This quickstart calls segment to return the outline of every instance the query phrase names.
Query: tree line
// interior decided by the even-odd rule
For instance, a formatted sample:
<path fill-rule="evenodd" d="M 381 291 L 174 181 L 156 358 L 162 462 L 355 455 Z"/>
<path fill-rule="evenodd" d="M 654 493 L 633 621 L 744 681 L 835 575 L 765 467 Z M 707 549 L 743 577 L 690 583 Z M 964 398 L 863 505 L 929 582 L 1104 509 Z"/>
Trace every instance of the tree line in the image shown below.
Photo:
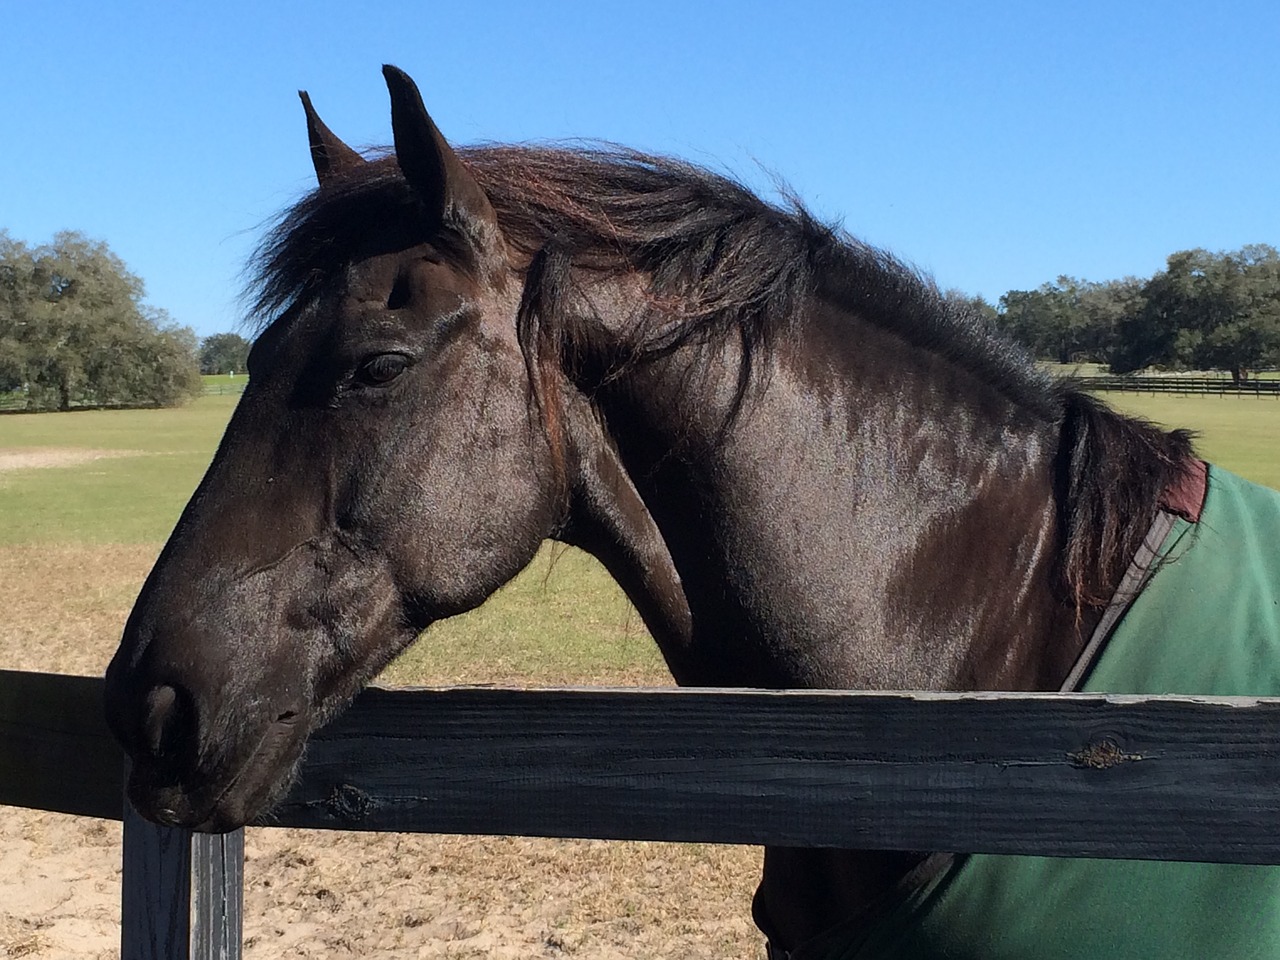
<path fill-rule="evenodd" d="M 1165 269 L 1144 280 L 1132 277 L 1098 283 L 1062 276 L 1031 291 L 1011 290 L 1001 297 L 996 307 L 966 297 L 971 306 L 1029 346 L 1037 357 L 1063 363 L 1094 362 L 1106 365 L 1112 373 L 1123 374 L 1149 368 L 1227 371 L 1236 382 L 1247 380 L 1254 371 L 1280 366 L 1280 253 L 1270 245 L 1254 244 L 1229 252 L 1211 252 L 1201 249 L 1176 252 L 1167 258 Z"/>
<path fill-rule="evenodd" d="M 201 342 L 190 328 L 176 324 L 166 312 L 145 303 L 143 283 L 106 244 L 70 231 L 58 233 L 47 243 L 31 247 L 0 230 L 0 398 L 8 405 L 34 411 L 111 406 L 169 406 L 184 402 L 203 392 L 201 373 L 243 372 L 249 344 L 237 334 L 217 334 Z"/>

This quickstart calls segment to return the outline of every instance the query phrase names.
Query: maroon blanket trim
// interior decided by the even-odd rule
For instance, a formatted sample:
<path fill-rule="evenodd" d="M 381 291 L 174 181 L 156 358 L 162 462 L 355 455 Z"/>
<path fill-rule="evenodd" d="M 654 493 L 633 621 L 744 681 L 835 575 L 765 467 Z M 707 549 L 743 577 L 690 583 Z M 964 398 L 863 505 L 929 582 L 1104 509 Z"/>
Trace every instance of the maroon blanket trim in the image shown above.
<path fill-rule="evenodd" d="M 1163 509 L 1193 523 L 1197 523 L 1200 518 L 1207 493 L 1207 464 L 1201 459 L 1188 460 L 1184 474 L 1175 485 L 1165 490 L 1161 498 L 1160 505 Z"/>

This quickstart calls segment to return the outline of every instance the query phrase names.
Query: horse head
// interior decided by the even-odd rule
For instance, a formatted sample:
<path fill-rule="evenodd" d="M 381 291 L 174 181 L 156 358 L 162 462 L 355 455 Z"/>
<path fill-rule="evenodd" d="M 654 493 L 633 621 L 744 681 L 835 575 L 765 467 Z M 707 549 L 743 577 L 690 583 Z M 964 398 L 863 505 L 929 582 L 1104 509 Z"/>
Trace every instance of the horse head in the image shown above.
<path fill-rule="evenodd" d="M 389 66 L 395 158 L 367 161 L 331 133 L 302 94 L 319 188 L 283 221 L 269 250 L 265 301 L 280 309 L 252 347 L 249 385 L 205 476 L 142 590 L 107 675 L 107 711 L 112 728 L 133 759 L 129 796 L 142 814 L 154 820 L 214 830 L 236 828 L 287 790 L 308 733 L 333 714 L 431 622 L 475 607 L 528 563 L 543 540 L 567 527 L 575 501 L 607 495 L 613 526 L 632 524 L 640 541 L 656 543 L 645 512 L 611 464 L 607 445 L 584 435 L 582 405 L 560 403 L 567 421 L 558 434 L 579 439 L 573 447 L 549 440 L 516 330 L 521 288 L 487 195 L 437 130 L 411 79 Z"/>

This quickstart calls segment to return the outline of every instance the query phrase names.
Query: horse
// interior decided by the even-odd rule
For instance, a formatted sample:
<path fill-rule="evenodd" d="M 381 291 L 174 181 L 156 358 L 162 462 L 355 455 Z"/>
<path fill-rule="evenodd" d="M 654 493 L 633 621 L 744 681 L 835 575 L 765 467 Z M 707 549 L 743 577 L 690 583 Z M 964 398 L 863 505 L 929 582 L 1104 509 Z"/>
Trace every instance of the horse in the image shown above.
<path fill-rule="evenodd" d="M 633 601 L 678 684 L 728 687 L 983 690 L 1095 689 L 1121 634 L 1162 584 L 1175 621 L 1204 589 L 1193 561 L 1214 537 L 1231 540 L 1221 576 L 1250 602 L 1246 632 L 1262 647 L 1280 647 L 1276 576 L 1239 577 L 1237 506 L 1262 542 L 1280 527 L 1275 497 L 1197 459 L 1191 435 L 1126 417 L 1037 369 L 1025 352 L 913 269 L 815 218 L 794 198 L 768 203 L 732 179 L 678 160 L 610 146 L 449 146 L 407 74 L 387 66 L 394 149 L 365 157 L 335 136 L 301 92 L 317 188 L 284 213 L 257 251 L 254 311 L 261 323 L 248 363 L 250 380 L 208 469 L 141 590 L 105 679 L 108 722 L 133 762 L 128 794 L 140 814 L 159 823 L 223 832 L 258 818 L 286 793 L 306 740 L 431 623 L 476 607 L 523 568 L 548 538 L 578 546 L 598 558 Z M 752 911 L 774 957 L 1274 956 L 1280 939 L 1280 888 L 1273 868 L 950 856 L 944 852 L 768 849 Z M 1146 636 L 1136 644 L 1156 673 L 1112 678 L 1133 692 L 1277 693 L 1276 656 L 1255 657 L 1241 681 L 1160 678 L 1165 641 Z M 1197 657 L 1216 664 L 1217 651 L 1200 635 Z"/>

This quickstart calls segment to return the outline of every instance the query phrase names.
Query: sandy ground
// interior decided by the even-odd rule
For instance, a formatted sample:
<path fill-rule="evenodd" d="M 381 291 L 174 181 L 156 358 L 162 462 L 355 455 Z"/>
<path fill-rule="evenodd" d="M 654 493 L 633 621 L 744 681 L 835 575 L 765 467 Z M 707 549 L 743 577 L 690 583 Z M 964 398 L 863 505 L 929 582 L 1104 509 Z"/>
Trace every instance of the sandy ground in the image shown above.
<path fill-rule="evenodd" d="M 244 955 L 252 960 L 287 958 L 579 957 L 584 958 L 762 958 L 762 942 L 750 920 L 749 901 L 760 868 L 757 849 L 710 846 L 249 829 L 246 837 Z M 0 956 L 44 960 L 95 960 L 119 955 L 120 824 L 0 806 Z M 61 548 L 0 549 L 0 667 L 100 675 L 155 550 L 147 547 Z"/>
<path fill-rule="evenodd" d="M 747 913 L 754 852 L 730 848 L 481 837 L 444 837 L 250 829 L 246 837 L 244 952 L 246 958 L 462 957 L 709 958 L 761 956 L 762 950 Z M 97 960 L 118 956 L 120 851 L 118 823 L 0 807 L 0 956 Z"/>

